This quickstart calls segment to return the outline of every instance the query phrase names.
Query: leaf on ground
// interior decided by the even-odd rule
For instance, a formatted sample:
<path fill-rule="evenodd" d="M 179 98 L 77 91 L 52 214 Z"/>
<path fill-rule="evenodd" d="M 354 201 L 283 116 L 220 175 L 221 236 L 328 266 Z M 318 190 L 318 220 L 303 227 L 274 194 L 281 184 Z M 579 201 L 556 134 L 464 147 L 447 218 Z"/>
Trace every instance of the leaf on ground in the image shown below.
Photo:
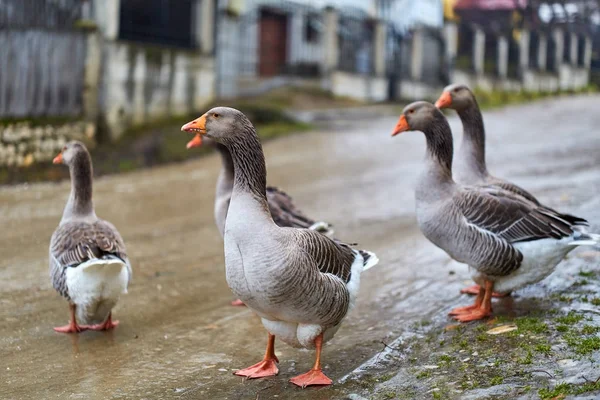
<path fill-rule="evenodd" d="M 496 335 L 505 333 L 513 331 L 518 329 L 517 325 L 511 324 L 508 324 L 504 325 L 498 326 L 487 331 L 486 333 L 492 335 Z"/>

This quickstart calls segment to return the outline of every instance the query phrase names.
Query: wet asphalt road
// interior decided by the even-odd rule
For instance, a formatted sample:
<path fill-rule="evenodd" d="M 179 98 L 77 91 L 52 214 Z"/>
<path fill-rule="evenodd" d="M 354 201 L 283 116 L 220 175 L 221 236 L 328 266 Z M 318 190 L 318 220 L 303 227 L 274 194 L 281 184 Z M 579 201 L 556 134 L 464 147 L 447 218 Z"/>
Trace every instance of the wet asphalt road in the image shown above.
<path fill-rule="evenodd" d="M 428 243 L 415 227 L 413 190 L 425 150 L 423 134 L 412 132 L 389 138 L 397 116 L 340 122 L 331 128 L 272 141 L 265 145 L 269 183 L 284 188 L 308 215 L 334 223 L 338 238 L 361 243 L 361 247 L 375 251 L 382 262 L 364 274 L 358 305 L 323 353 L 324 370 L 334 381 L 334 387 L 300 390 L 286 381 L 312 367 L 314 352 L 296 350 L 278 342 L 275 349 L 280 361 L 280 376 L 261 380 L 244 381 L 230 372 L 261 360 L 267 336 L 258 319 L 247 309 L 228 306 L 232 296 L 225 282 L 222 241 L 213 222 L 214 187 L 220 163 L 216 155 L 185 163 L 97 179 L 93 194 L 98 215 L 115 223 L 125 239 L 134 268 L 133 282 L 113 314 L 122 324 L 113 332 L 72 335 L 56 334 L 51 327 L 67 323 L 68 305 L 51 287 L 48 277 L 47 245 L 68 197 L 69 183 L 25 185 L 0 188 L 0 321 L 0 399 L 173 399 L 239 399 L 271 398 L 328 399 L 345 393 L 340 380 L 383 349 L 381 342 L 393 341 L 413 324 L 468 300 L 457 291 L 468 279 L 466 267 L 450 261 L 445 254 Z M 556 99 L 484 113 L 488 137 L 488 167 L 493 174 L 510 179 L 530 190 L 550 206 L 588 218 L 600 232 L 600 95 Z M 460 138 L 460 123 L 452 112 L 451 123 L 456 137 Z M 540 294 L 547 289 L 543 282 L 538 285 Z"/>

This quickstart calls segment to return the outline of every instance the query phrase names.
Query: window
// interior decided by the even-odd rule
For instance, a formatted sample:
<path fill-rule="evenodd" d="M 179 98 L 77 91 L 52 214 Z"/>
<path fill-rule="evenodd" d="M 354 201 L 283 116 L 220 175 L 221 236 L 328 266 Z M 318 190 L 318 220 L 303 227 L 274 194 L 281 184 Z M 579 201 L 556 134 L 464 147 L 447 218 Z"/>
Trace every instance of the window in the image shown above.
<path fill-rule="evenodd" d="M 120 9 L 119 39 L 180 47 L 192 48 L 196 46 L 193 34 L 193 18 L 196 0 L 120 0 Z"/>
<path fill-rule="evenodd" d="M 312 43 L 317 43 L 320 41 L 320 37 L 322 28 L 322 25 L 318 14 L 310 13 L 305 16 L 304 23 L 304 38 L 305 42 Z"/>

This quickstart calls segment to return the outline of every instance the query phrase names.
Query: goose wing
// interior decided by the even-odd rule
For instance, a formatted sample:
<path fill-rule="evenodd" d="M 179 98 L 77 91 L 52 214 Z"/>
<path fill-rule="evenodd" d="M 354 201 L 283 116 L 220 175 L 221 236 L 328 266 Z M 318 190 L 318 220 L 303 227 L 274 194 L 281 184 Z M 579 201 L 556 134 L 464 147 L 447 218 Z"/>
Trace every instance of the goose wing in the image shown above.
<path fill-rule="evenodd" d="M 496 276 L 508 275 L 520 267 L 523 256 L 512 244 L 522 242 L 550 238 L 558 239 L 571 235 L 573 232 L 569 223 L 552 211 L 528 201 L 510 192 L 491 187 L 480 187 L 478 188 L 465 188 L 453 197 L 453 203 L 464 220 L 463 230 L 456 234 L 463 237 L 463 242 L 473 245 L 469 250 L 471 260 L 470 264 L 483 273 Z"/>
<path fill-rule="evenodd" d="M 286 193 L 275 187 L 267 187 L 266 193 L 269 207 L 274 221 L 278 226 L 285 227 L 308 228 L 312 226 L 315 222 L 303 214 L 295 205 L 292 198 Z"/>
<path fill-rule="evenodd" d="M 69 222 L 58 227 L 52 236 L 50 246 L 50 274 L 54 288 L 62 295 L 68 298 L 65 272 L 67 267 L 76 267 L 86 261 L 107 256 L 114 256 L 120 258 L 127 266 L 131 277 L 131 267 L 126 252 L 124 243 L 119 233 L 111 223 L 101 220 L 92 223 L 77 221 Z"/>

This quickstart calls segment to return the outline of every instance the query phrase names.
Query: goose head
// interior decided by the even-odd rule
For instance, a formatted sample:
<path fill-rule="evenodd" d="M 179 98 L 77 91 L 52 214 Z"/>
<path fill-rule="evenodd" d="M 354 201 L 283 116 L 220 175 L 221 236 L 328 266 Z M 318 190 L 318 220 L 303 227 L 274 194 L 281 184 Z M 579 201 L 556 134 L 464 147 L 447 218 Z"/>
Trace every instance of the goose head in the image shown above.
<path fill-rule="evenodd" d="M 182 126 L 181 130 L 185 132 L 195 133 L 194 138 L 187 144 L 187 148 L 197 147 L 202 145 L 203 138 L 208 138 L 217 143 L 225 144 L 234 139 L 245 134 L 247 127 L 252 125 L 242 112 L 233 108 L 225 107 L 215 107 L 210 110 L 198 118 Z"/>
<path fill-rule="evenodd" d="M 468 108 L 474 104 L 475 100 L 474 95 L 467 85 L 461 84 L 453 84 L 446 87 L 434 105 L 440 109 L 449 108 L 457 111 Z"/>
<path fill-rule="evenodd" d="M 400 133 L 407 131 L 418 131 L 427 132 L 432 124 L 439 118 L 440 111 L 431 103 L 423 101 L 419 101 L 410 104 L 405 107 L 391 136 L 395 136 Z"/>
<path fill-rule="evenodd" d="M 88 153 L 84 144 L 78 141 L 70 141 L 65 145 L 61 151 L 53 160 L 53 164 L 64 164 L 68 166 L 72 165 L 74 161 L 79 155 Z"/>

